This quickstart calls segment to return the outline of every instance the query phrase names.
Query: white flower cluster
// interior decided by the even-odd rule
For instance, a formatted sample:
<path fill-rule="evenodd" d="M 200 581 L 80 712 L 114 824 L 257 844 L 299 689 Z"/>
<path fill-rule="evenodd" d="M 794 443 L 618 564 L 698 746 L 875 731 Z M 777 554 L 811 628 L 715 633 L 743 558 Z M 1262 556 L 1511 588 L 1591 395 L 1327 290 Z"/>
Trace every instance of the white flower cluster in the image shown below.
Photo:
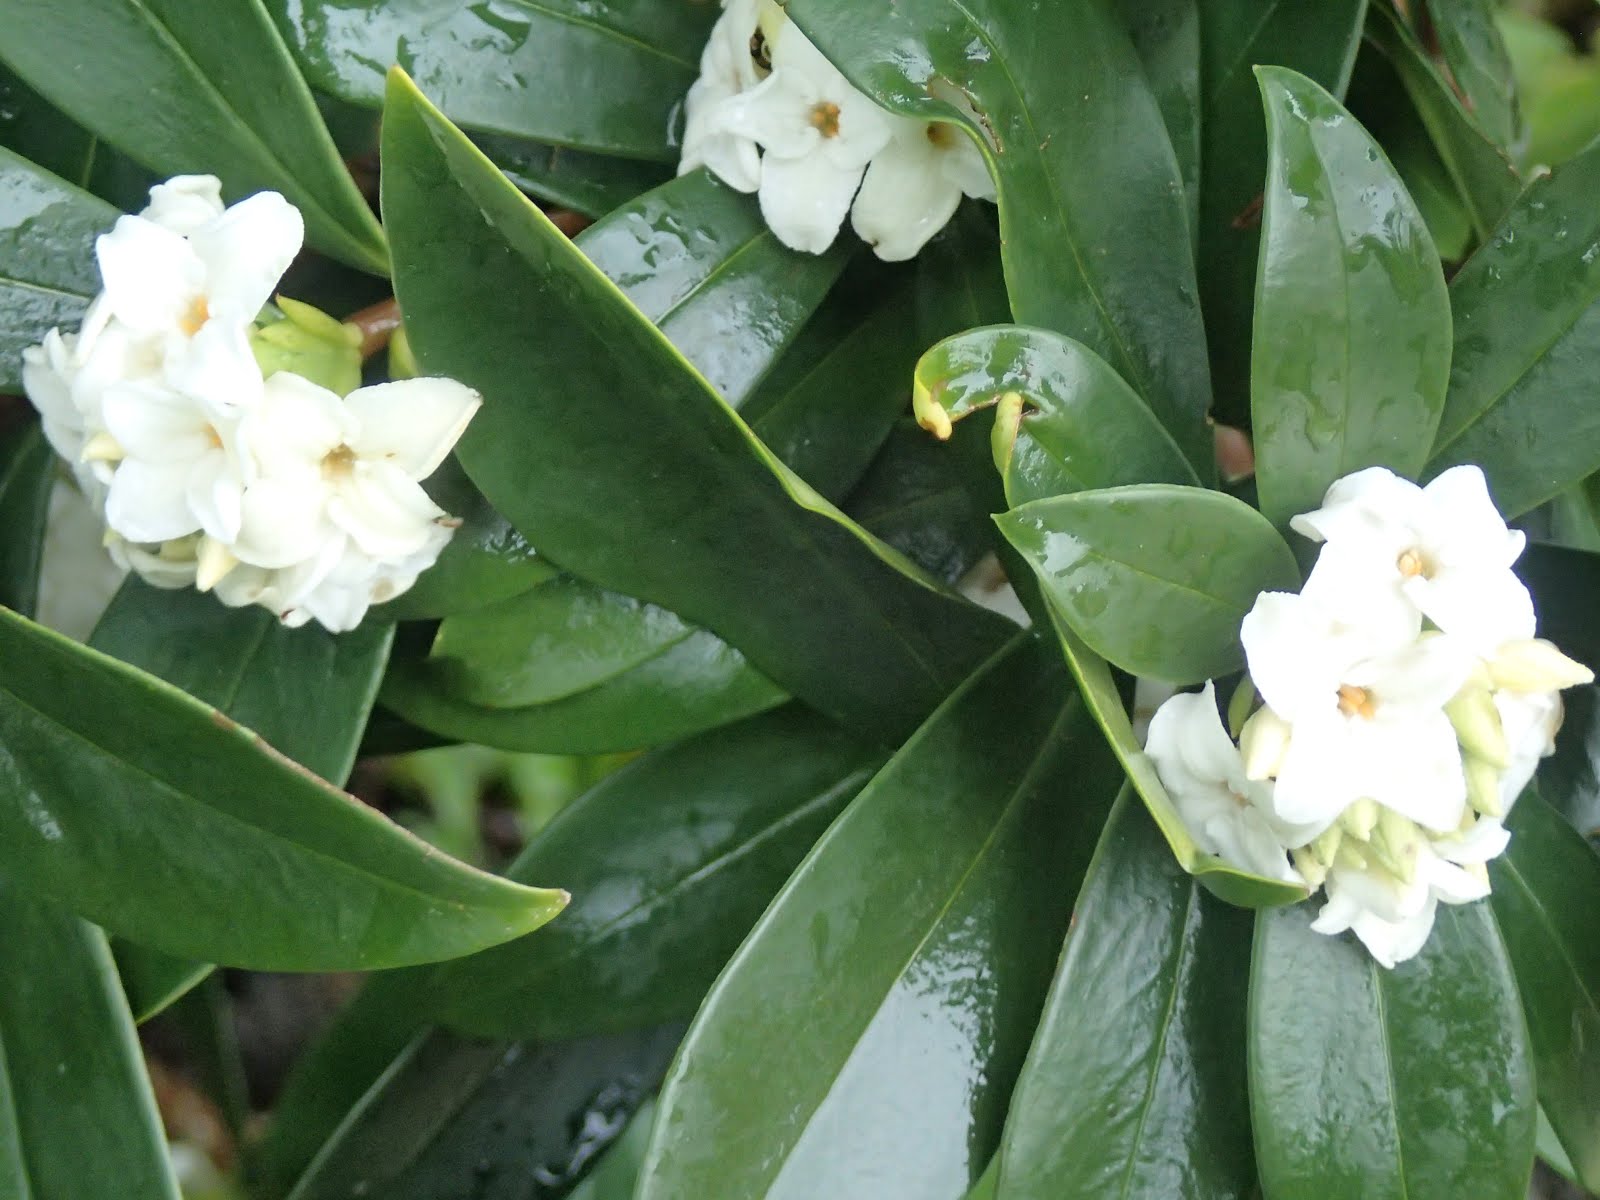
<path fill-rule="evenodd" d="M 857 233 L 886 261 L 909 260 L 950 220 L 964 195 L 993 201 L 996 193 L 982 155 L 970 137 L 952 125 L 904 118 L 884 111 L 855 89 L 771 0 L 724 0 L 724 10 L 702 55 L 700 76 L 688 94 L 680 173 L 704 166 L 734 189 L 759 195 L 761 211 L 775 236 L 794 249 L 819 255 L 832 244 L 848 214 Z M 977 116 L 961 92 L 939 95 L 971 117 Z"/>
<path fill-rule="evenodd" d="M 294 360 L 258 320 L 303 241 L 302 215 L 278 193 L 259 193 L 225 210 L 216 178 L 190 175 L 154 187 L 144 213 L 123 217 L 95 245 L 103 287 L 76 334 L 52 330 L 40 345 L 24 351 L 23 387 L 42 417 L 45 433 L 107 525 L 106 546 L 119 565 L 162 587 L 198 586 L 234 607 L 259 603 L 293 626 L 314 619 L 336 633 L 356 627 L 370 606 L 406 590 L 449 541 L 455 524 L 419 486 L 450 450 L 480 404 L 476 393 L 453 380 L 417 379 L 360 388 L 344 396 L 290 370 L 263 371 L 261 364 Z M 311 342 L 359 337 L 310 307 L 282 299 L 283 309 Z M 350 356 L 349 387 L 359 382 L 359 356 L 346 339 L 341 349 Z"/>
<path fill-rule="evenodd" d="M 1154 715 L 1146 749 L 1199 847 L 1255 873 L 1327 892 L 1313 928 L 1329 935 L 1351 930 L 1386 968 L 1417 954 L 1431 931 L 1438 903 L 1463 904 L 1489 894 L 1486 864 L 1508 845 L 1503 819 L 1554 744 L 1562 713 L 1559 689 L 1593 681 L 1593 673 L 1536 637 L 1532 598 L 1511 569 L 1526 540 L 1499 516 L 1478 467 L 1450 469 L 1423 488 L 1376 467 L 1335 482 L 1319 510 L 1293 518 L 1293 529 L 1324 545 L 1300 594 L 1263 592 L 1241 626 L 1251 685 L 1264 703 L 1243 725 L 1237 746 L 1222 725 L 1212 687 L 1173 697 Z"/>

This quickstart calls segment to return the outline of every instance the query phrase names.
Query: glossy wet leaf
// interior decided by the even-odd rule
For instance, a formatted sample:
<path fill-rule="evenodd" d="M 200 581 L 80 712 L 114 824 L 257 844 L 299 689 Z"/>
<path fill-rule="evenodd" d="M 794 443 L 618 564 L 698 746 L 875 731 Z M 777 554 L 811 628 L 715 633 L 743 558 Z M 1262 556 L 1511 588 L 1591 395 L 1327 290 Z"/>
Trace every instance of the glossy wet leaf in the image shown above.
<path fill-rule="evenodd" d="M 507 872 L 512 879 L 557 879 L 575 898 L 559 922 L 537 936 L 437 968 L 426 982 L 434 1018 L 461 1031 L 494 1036 L 556 1038 L 645 1027 L 691 1017 L 718 972 L 807 851 L 881 763 L 883 754 L 795 705 L 654 752 L 612 775 L 563 811 Z"/>
<path fill-rule="evenodd" d="M 303 211 L 310 244 L 357 267 L 382 272 L 388 267 L 383 233 L 345 168 L 306 85 L 260 0 L 237 0 L 221 6 L 204 0 L 5 0 L 0 5 L 0 56 L 40 93 L 80 124 L 160 174 L 209 173 L 219 175 L 232 200 L 266 188 L 280 191 Z"/>
<path fill-rule="evenodd" d="M 937 121 L 964 121 L 939 90 L 952 86 L 965 92 L 983 118 L 978 128 L 998 181 L 1002 249 L 1014 320 L 1075 337 L 1105 359 L 1142 394 L 1198 470 L 1209 475 L 1214 454 L 1204 420 L 1211 398 L 1182 175 L 1157 103 L 1121 19 L 1099 0 L 1060 0 L 1046 5 L 1018 5 L 999 0 L 903 0 L 893 5 L 864 5 L 848 0 L 794 0 L 786 11 L 856 85 L 892 110 Z"/>
<path fill-rule="evenodd" d="M 1524 1200 L 1532 1162 L 1535 1119 L 1532 1059 L 1510 963 L 1488 905 L 1441 906 L 1430 938 L 1417 957 L 1388 971 L 1376 964 L 1351 934 L 1329 937 L 1311 931 L 1314 904 L 1258 913 L 1251 982 L 1249 1066 L 1256 1153 L 1264 1193 L 1274 1200 L 1321 1200 L 1345 1196 L 1376 1200 L 1447 1196 L 1470 1200 Z"/>
<path fill-rule="evenodd" d="M 1261 515 L 1233 497 L 1202 489 L 1152 483 L 1084 492 L 1032 502 L 995 518 L 1001 531 L 1035 571 L 1047 597 L 1067 623 L 1095 653 L 1129 673 L 1183 684 L 1196 683 L 1240 669 L 1244 658 L 1238 638 L 1240 623 L 1262 590 L 1299 590 L 1299 573 L 1289 547 Z"/>
<path fill-rule="evenodd" d="M 1506 854 L 1491 864 L 1492 904 L 1519 984 L 1536 1071 L 1540 1103 L 1578 1178 L 1592 1190 L 1600 1187 L 1600 950 L 1594 936 L 1594 919 L 1600 911 L 1600 857 L 1535 791 L 1522 796 L 1507 822 L 1513 836 Z"/>
<path fill-rule="evenodd" d="M 9 877 L 69 905 L 90 920 L 167 953 L 266 969 L 353 969 L 412 963 L 469 952 L 532 930 L 559 911 L 563 896 L 499 881 L 446 859 L 359 803 L 264 748 L 258 737 L 171 686 L 0 611 L 0 657 L 8 668 L 0 685 L 0 738 L 9 753 L 0 763 L 0 858 Z"/>
<path fill-rule="evenodd" d="M 1177 862 L 1213 894 L 1236 906 L 1254 908 L 1296 903 L 1307 898 L 1305 888 L 1254 875 L 1201 850 L 1194 841 L 1137 734 L 1109 664 L 1082 641 L 1053 606 L 1045 614 L 1072 671 L 1085 704 L 1120 763 L 1127 778 L 1154 819 Z"/>
<path fill-rule="evenodd" d="M 457 124 L 613 155 L 668 161 L 678 157 L 671 135 L 674 115 L 694 79 L 717 6 L 680 0 L 611 0 L 599 6 L 578 0 L 502 0 L 466 5 L 445 0 L 273 0 L 311 80 L 319 88 L 358 104 L 382 105 L 387 71 L 396 64 L 406 70 Z"/>
<path fill-rule="evenodd" d="M 1201 67 L 1201 178 L 1199 226 L 1197 232 L 1200 294 L 1203 300 L 1218 420 L 1243 426 L 1248 418 L 1252 317 L 1256 284 L 1263 181 L 1267 172 L 1267 145 L 1261 98 L 1252 68 L 1275 64 L 1297 70 L 1337 95 L 1343 95 L 1359 45 L 1366 0 L 1322 0 L 1314 5 L 1264 4 L 1259 0 L 1203 0 L 1199 3 Z"/>
<path fill-rule="evenodd" d="M 542 200 L 574 210 L 588 217 L 599 217 L 670 179 L 671 169 L 667 164 L 599 155 L 563 146 L 486 133 L 475 140 L 519 188 Z"/>
<path fill-rule="evenodd" d="M 135 210 L 146 204 L 148 189 L 155 180 L 145 170 L 68 118 L 20 79 L 16 74 L 0 62 L 0 145 L 68 182 L 119 207 Z"/>
<path fill-rule="evenodd" d="M 1534 181 L 1491 238 L 1451 282 L 1456 338 L 1450 390 L 1430 470 L 1471 462 L 1482 466 L 1497 504 L 1508 515 L 1521 514 L 1600 468 L 1600 421 L 1583 399 L 1600 359 L 1600 212 L 1592 201 L 1600 184 L 1600 147 L 1592 147 L 1546 176 Z"/>
<path fill-rule="evenodd" d="M 1214 899 L 1178 866 L 1137 797 L 1125 789 L 1104 831 L 1074 912 L 1074 925 L 1007 1117 L 996 1200 L 1130 1200 L 1137 1197 L 1183 1197 L 1201 1200 L 1248 1197 L 1255 1179 L 1244 1063 L 1246 995 L 1251 938 L 1249 914 Z"/>
<path fill-rule="evenodd" d="M 101 285 L 92 251 L 95 237 L 111 228 L 119 214 L 114 208 L 4 149 L 0 149 L 0 391 L 20 392 L 22 349 L 39 342 L 51 327 L 74 327 Z"/>
<path fill-rule="evenodd" d="M 0 918 L 7 933 L 0 968 L 0 1191 L 22 1200 L 113 1195 L 128 1200 L 178 1200 L 178 1188 L 168 1163 L 167 1148 L 138 1041 L 102 931 L 12 882 L 0 884 Z"/>
<path fill-rule="evenodd" d="M 1191 236 L 1197 224 L 1201 177 L 1201 105 L 1200 100 L 1201 0 L 1118 0 L 1117 6 L 1160 109 L 1178 163 L 1188 207 Z"/>
<path fill-rule="evenodd" d="M 1411 30 L 1397 17 L 1388 0 L 1372 0 L 1366 30 L 1369 41 L 1390 60 L 1432 138 L 1450 176 L 1468 209 L 1477 238 L 1486 239 L 1518 196 L 1522 185 L 1506 152 L 1490 140 L 1463 107 L 1459 95 L 1438 70 Z"/>
<path fill-rule="evenodd" d="M 400 75 L 395 75 L 385 122 L 385 212 L 397 249 L 397 287 L 422 364 L 475 386 L 487 401 L 458 447 L 458 456 L 488 499 L 544 553 L 598 585 L 662 605 L 737 645 L 766 676 L 835 716 L 890 734 L 904 732 L 1005 636 L 999 620 L 941 588 L 843 517 L 773 457 L 645 318 Z M 463 317 L 462 294 L 495 294 L 494 312 Z M 560 389 L 529 389 L 528 379 L 560 378 Z"/>
<path fill-rule="evenodd" d="M 506 749 L 561 754 L 600 754 L 659 745 L 772 708 L 788 698 L 782 690 L 751 667 L 741 653 L 703 629 L 667 647 L 662 653 L 594 688 L 553 702 L 518 708 L 491 708 L 455 699 L 431 662 L 418 653 L 398 653 L 392 660 L 380 694 L 381 702 L 413 725 L 453 740 L 477 742 Z"/>
<path fill-rule="evenodd" d="M 841 815 L 765 914 L 706 999 L 669 1075 L 638 1193 L 640 1200 L 686 1197 L 881 1197 L 886 1177 L 902 1195 L 962 1197 L 989 1161 L 1079 878 L 1111 798 L 1116 775 L 1050 649 L 1021 639 L 952 696 Z"/>
<path fill-rule="evenodd" d="M 1014 507 L 1029 501 L 1070 492 L 1146 482 L 1196 483 L 1200 480 L 1144 401 L 1101 359 L 1079 343 L 1049 331 L 1019 326 L 997 326 L 959 334 L 932 347 L 916 365 L 914 404 L 924 425 L 956 421 L 982 409 L 995 409 L 993 440 L 995 464 L 1004 479 L 1007 502 Z"/>
<path fill-rule="evenodd" d="M 1488 0 L 1428 0 L 1426 8 L 1452 81 L 1464 105 L 1491 140 L 1502 147 L 1513 147 L 1521 133 L 1515 80 L 1510 56 L 1496 22 L 1498 6 Z"/>
<path fill-rule="evenodd" d="M 1258 70 L 1267 117 L 1270 165 L 1265 194 L 1251 374 L 1252 420 L 1261 511 L 1282 529 L 1294 514 L 1316 509 L 1332 482 L 1366 467 L 1385 466 L 1408 478 L 1421 473 L 1444 405 L 1450 350 L 1450 305 L 1437 250 L 1420 213 L 1380 148 L 1333 97 L 1306 77 L 1276 67 Z"/>
<path fill-rule="evenodd" d="M 549 1044 L 470 1040 L 434 1030 L 417 1035 L 355 1107 L 292 1190 L 287 1200 L 355 1200 L 366 1195 L 388 1200 L 427 1200 L 470 1195 L 475 1200 L 526 1200 L 531 1185 L 554 1191 L 577 1179 L 620 1134 L 661 1076 L 681 1033 L 677 1028 Z"/>
<path fill-rule="evenodd" d="M 56 458 L 37 423 L 13 423 L 0 431 L 0 605 L 31 616 L 37 599 L 39 571 Z"/>

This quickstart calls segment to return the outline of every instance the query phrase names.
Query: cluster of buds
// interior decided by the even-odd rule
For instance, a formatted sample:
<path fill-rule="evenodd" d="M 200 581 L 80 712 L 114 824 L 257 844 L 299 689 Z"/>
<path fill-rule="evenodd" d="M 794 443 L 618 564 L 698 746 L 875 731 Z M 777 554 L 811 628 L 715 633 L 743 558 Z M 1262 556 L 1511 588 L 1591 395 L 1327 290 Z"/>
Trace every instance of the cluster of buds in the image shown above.
<path fill-rule="evenodd" d="M 265 191 L 225 209 L 218 179 L 186 175 L 153 188 L 149 206 L 96 240 L 96 255 L 103 286 L 75 334 L 52 329 L 40 345 L 24 350 L 23 382 L 51 443 L 106 526 L 105 545 L 116 562 L 161 588 L 198 587 L 234 607 L 259 603 L 293 626 L 314 619 L 335 632 L 355 628 L 371 605 L 400 594 L 436 559 L 456 525 L 420 487 L 457 441 L 480 403 L 475 392 L 449 379 L 413 379 L 362 388 L 359 332 L 309 306 L 272 293 L 303 244 L 302 215 L 280 195 Z"/>
<path fill-rule="evenodd" d="M 1554 744 L 1562 713 L 1560 690 L 1594 680 L 1592 672 L 1536 636 L 1532 597 L 1511 569 L 1526 541 L 1496 511 L 1478 467 L 1453 467 L 1423 488 L 1376 467 L 1334 483 L 1319 510 L 1294 518 L 1292 528 L 1324 545 L 1300 593 L 1262 593 L 1240 627 L 1249 673 L 1229 707 L 1240 740 L 1235 744 L 1219 714 L 1213 687 L 1167 700 L 1152 720 L 1146 749 L 1200 848 L 1249 871 L 1326 893 L 1313 929 L 1334 935 L 1351 929 L 1379 962 L 1388 967 L 1415 955 L 1426 941 L 1439 903 L 1462 904 L 1489 895 L 1487 864 L 1509 844 L 1504 818 Z"/>
<path fill-rule="evenodd" d="M 820 255 L 834 242 L 848 214 L 857 233 L 886 261 L 909 260 L 951 219 L 963 195 L 993 201 L 996 194 L 981 152 L 969 136 L 952 125 L 904 118 L 883 110 L 854 88 L 771 0 L 726 0 L 702 57 L 700 75 L 688 94 L 680 173 L 703 166 L 733 188 L 758 195 L 763 216 L 778 239 L 793 249 Z M 953 89 L 939 96 L 970 117 L 976 116 L 965 96 Z"/>

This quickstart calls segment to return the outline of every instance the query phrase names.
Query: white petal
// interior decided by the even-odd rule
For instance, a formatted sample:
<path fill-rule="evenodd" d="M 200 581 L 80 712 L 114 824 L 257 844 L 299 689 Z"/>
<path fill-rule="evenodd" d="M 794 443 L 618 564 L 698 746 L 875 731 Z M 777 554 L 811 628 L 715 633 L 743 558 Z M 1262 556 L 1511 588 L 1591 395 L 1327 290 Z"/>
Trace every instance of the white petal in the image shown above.
<path fill-rule="evenodd" d="M 768 78 L 751 90 L 726 99 L 720 103 L 717 118 L 718 126 L 724 131 L 759 143 L 771 156 L 802 158 L 814 153 L 822 137 L 812 120 L 816 99 L 808 92 L 802 92 L 791 86 L 790 77 L 775 70 Z"/>
<path fill-rule="evenodd" d="M 235 413 L 259 404 L 264 385 L 260 368 L 251 349 L 246 326 L 211 320 L 168 362 L 167 381 L 178 390 L 206 401 L 213 411 Z"/>
<path fill-rule="evenodd" d="M 155 463 L 189 462 L 206 452 L 214 443 L 215 435 L 209 415 L 199 401 L 165 388 L 145 383 L 132 383 L 107 389 L 102 402 L 102 415 L 106 430 L 129 457 Z"/>
<path fill-rule="evenodd" d="M 873 247 L 879 259 L 901 262 L 914 256 L 947 223 L 961 201 L 961 189 L 939 170 L 943 152 L 928 142 L 923 122 L 907 122 L 914 130 L 891 141 L 869 165 L 852 209 L 852 225 L 859 236 Z"/>
<path fill-rule="evenodd" d="M 232 549 L 244 563 L 265 568 L 282 568 L 319 556 L 328 538 L 340 536 L 326 515 L 331 496 L 319 471 L 287 472 L 256 480 L 242 495 L 240 531 Z"/>
<path fill-rule="evenodd" d="M 966 130 L 951 125 L 948 139 L 941 147 L 940 168 L 945 177 L 961 189 L 963 194 L 974 199 L 993 201 L 997 200 L 997 191 L 988 166 L 977 144 Z"/>
<path fill-rule="evenodd" d="M 387 462 L 397 467 L 416 482 L 430 477 L 454 446 L 483 402 L 477 392 L 454 380 L 442 378 L 415 378 L 360 388 L 345 399 L 346 409 L 359 424 L 347 442 L 362 460 Z"/>
<path fill-rule="evenodd" d="M 889 145 L 892 128 L 889 116 L 869 98 L 855 89 L 840 75 L 835 89 L 828 93 L 829 99 L 839 106 L 837 136 L 822 139 L 821 152 L 842 169 L 863 168 Z"/>
<path fill-rule="evenodd" d="M 220 180 L 211 175 L 189 175 L 175 177 L 151 188 L 149 204 L 139 215 L 175 233 L 186 235 L 219 216 L 224 211 Z"/>
<path fill-rule="evenodd" d="M 1453 727 L 1441 711 L 1394 720 L 1353 718 L 1349 721 L 1350 737 L 1347 751 L 1360 763 L 1363 780 L 1359 793 L 1434 831 L 1445 832 L 1456 830 L 1466 810 L 1466 788 L 1460 750 Z"/>
<path fill-rule="evenodd" d="M 1490 568 L 1509 568 L 1525 547 L 1525 533 L 1509 529 L 1490 496 L 1482 469 L 1473 465 L 1461 465 L 1445 471 L 1423 489 L 1427 504 L 1423 533 L 1434 556 L 1442 562 Z"/>
<path fill-rule="evenodd" d="M 1438 711 L 1459 692 L 1478 663 L 1462 643 L 1454 638 L 1431 635 L 1419 639 L 1398 653 L 1364 661 L 1345 673 L 1344 682 L 1370 689 L 1374 693 L 1379 711 L 1388 719 L 1405 713 L 1429 714 Z"/>
<path fill-rule="evenodd" d="M 1363 796 L 1364 773 L 1351 748 L 1349 724 L 1334 708 L 1332 712 L 1310 717 L 1296 722 L 1271 796 L 1274 814 L 1284 822 L 1321 832 L 1334 822 L 1350 804 Z"/>
<path fill-rule="evenodd" d="M 364 553 L 380 559 L 401 559 L 420 550 L 428 543 L 434 522 L 445 514 L 431 501 L 421 487 L 397 467 L 357 461 L 348 479 L 339 482 L 329 503 L 329 516 Z"/>
<path fill-rule="evenodd" d="M 266 381 L 260 403 L 242 418 L 239 430 L 239 443 L 264 473 L 321 467 L 322 460 L 354 433 L 355 423 L 338 395 L 297 375 L 280 371 Z"/>
<path fill-rule="evenodd" d="M 96 254 L 105 290 L 106 311 L 138 333 L 161 333 L 181 328 L 191 319 L 196 301 L 203 295 L 207 268 L 187 239 L 140 217 L 126 216 L 119 218 L 111 232 L 96 239 Z"/>
<path fill-rule="evenodd" d="M 242 504 L 244 481 L 227 454 L 218 449 L 201 457 L 192 465 L 187 486 L 187 503 L 203 531 L 216 541 L 230 546 L 238 537 L 242 520 Z"/>
<path fill-rule="evenodd" d="M 1308 715 L 1324 712 L 1334 704 L 1345 664 L 1329 636 L 1328 621 L 1320 609 L 1300 594 L 1277 592 L 1261 593 L 1241 624 L 1240 634 L 1251 678 L 1267 705 L 1293 726 Z"/>
<path fill-rule="evenodd" d="M 206 268 L 206 290 L 213 317 L 244 324 L 254 320 L 271 296 L 283 274 L 299 252 L 303 242 L 304 226 L 300 211 L 276 192 L 261 192 L 229 208 L 221 216 L 194 231 L 189 240 Z"/>
<path fill-rule="evenodd" d="M 772 231 L 784 245 L 803 252 L 821 254 L 831 246 L 845 218 L 862 174 L 861 168 L 850 171 L 839 171 L 820 158 L 782 159 L 769 156 L 763 160 L 762 178 L 759 196 L 762 213 Z"/>
<path fill-rule="evenodd" d="M 1432 851 L 1447 861 L 1460 865 L 1486 863 L 1502 854 L 1509 844 L 1510 834 L 1499 820 L 1480 816 L 1466 834 L 1432 839 Z"/>
<path fill-rule="evenodd" d="M 1397 476 L 1386 468 L 1373 467 L 1348 475 L 1335 482 L 1325 495 L 1322 507 L 1312 512 L 1292 517 L 1290 524 L 1294 530 L 1315 541 L 1360 540 L 1383 534 L 1386 526 L 1408 523 L 1422 507 L 1422 490 L 1415 484 Z"/>
<path fill-rule="evenodd" d="M 1434 925 L 1437 908 L 1436 901 L 1430 898 L 1425 907 L 1414 915 L 1392 923 L 1370 914 L 1359 914 L 1352 923 L 1352 930 L 1365 946 L 1374 959 L 1386 968 L 1391 969 L 1415 956 L 1423 947 Z"/>
<path fill-rule="evenodd" d="M 1406 593 L 1421 611 L 1442 630 L 1467 642 L 1480 654 L 1489 655 L 1504 642 L 1532 638 L 1536 626 L 1533 602 L 1528 590 L 1510 569 L 1445 566 L 1435 571 L 1432 578 L 1416 577 L 1405 582 Z"/>
<path fill-rule="evenodd" d="M 187 497 L 189 472 L 188 463 L 156 464 L 129 459 L 118 467 L 112 478 L 107 498 L 106 519 L 112 530 L 134 543 L 158 543 L 183 537 L 200 529 L 200 523 L 189 506 Z"/>

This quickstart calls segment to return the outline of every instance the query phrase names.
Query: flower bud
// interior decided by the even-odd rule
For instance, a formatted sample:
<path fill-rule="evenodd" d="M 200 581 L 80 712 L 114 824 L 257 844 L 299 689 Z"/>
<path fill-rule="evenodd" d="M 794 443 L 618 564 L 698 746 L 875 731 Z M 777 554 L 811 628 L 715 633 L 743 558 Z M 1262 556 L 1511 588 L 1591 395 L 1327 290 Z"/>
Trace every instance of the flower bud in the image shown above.
<path fill-rule="evenodd" d="M 1329 869 L 1307 848 L 1291 850 L 1290 855 L 1293 866 L 1303 878 L 1308 888 L 1314 891 L 1325 882 Z"/>
<path fill-rule="evenodd" d="M 1469 810 L 1493 818 L 1504 817 L 1504 807 L 1501 797 L 1501 784 L 1502 771 L 1492 763 L 1472 755 L 1466 755 L 1463 764 Z"/>
<path fill-rule="evenodd" d="M 361 383 L 360 331 L 343 324 L 312 306 L 284 297 L 278 297 L 275 308 L 269 307 L 261 323 L 250 332 L 251 348 L 265 378 L 283 370 L 302 376 L 342 397 L 357 389 Z"/>
<path fill-rule="evenodd" d="M 1390 809 L 1381 807 L 1377 825 L 1370 843 L 1381 864 L 1404 883 L 1409 884 L 1415 881 L 1418 862 L 1424 838 L 1415 823 Z"/>
<path fill-rule="evenodd" d="M 1277 775 L 1288 747 L 1291 727 L 1268 708 L 1263 707 L 1245 721 L 1240 734 L 1240 746 L 1246 777 L 1252 780 L 1265 780 Z"/>
<path fill-rule="evenodd" d="M 1539 692 L 1554 691 L 1595 681 L 1593 671 L 1564 654 L 1549 640 L 1534 638 L 1506 642 L 1488 663 L 1489 674 L 1495 686 L 1516 692 Z"/>
<path fill-rule="evenodd" d="M 1237 740 L 1241 737 L 1243 728 L 1250 717 L 1259 697 L 1254 683 L 1248 675 L 1244 675 L 1235 688 L 1230 698 L 1227 710 L 1226 721 L 1230 736 Z"/>
<path fill-rule="evenodd" d="M 1380 808 L 1371 798 L 1363 798 L 1350 805 L 1339 818 L 1338 826 L 1358 841 L 1365 842 L 1371 838 L 1380 818 Z"/>
<path fill-rule="evenodd" d="M 227 545 L 210 536 L 201 537 L 198 549 L 195 587 L 201 592 L 209 592 L 240 563 Z"/>
<path fill-rule="evenodd" d="M 1335 860 L 1343 838 L 1343 831 L 1336 824 L 1331 826 L 1310 843 L 1306 849 L 1325 867 L 1331 866 Z"/>
<path fill-rule="evenodd" d="M 1486 760 L 1502 769 L 1509 765 L 1508 749 L 1499 713 L 1494 704 L 1491 690 L 1474 679 L 1445 705 L 1444 710 L 1456 732 L 1460 744 L 1468 754 Z"/>

